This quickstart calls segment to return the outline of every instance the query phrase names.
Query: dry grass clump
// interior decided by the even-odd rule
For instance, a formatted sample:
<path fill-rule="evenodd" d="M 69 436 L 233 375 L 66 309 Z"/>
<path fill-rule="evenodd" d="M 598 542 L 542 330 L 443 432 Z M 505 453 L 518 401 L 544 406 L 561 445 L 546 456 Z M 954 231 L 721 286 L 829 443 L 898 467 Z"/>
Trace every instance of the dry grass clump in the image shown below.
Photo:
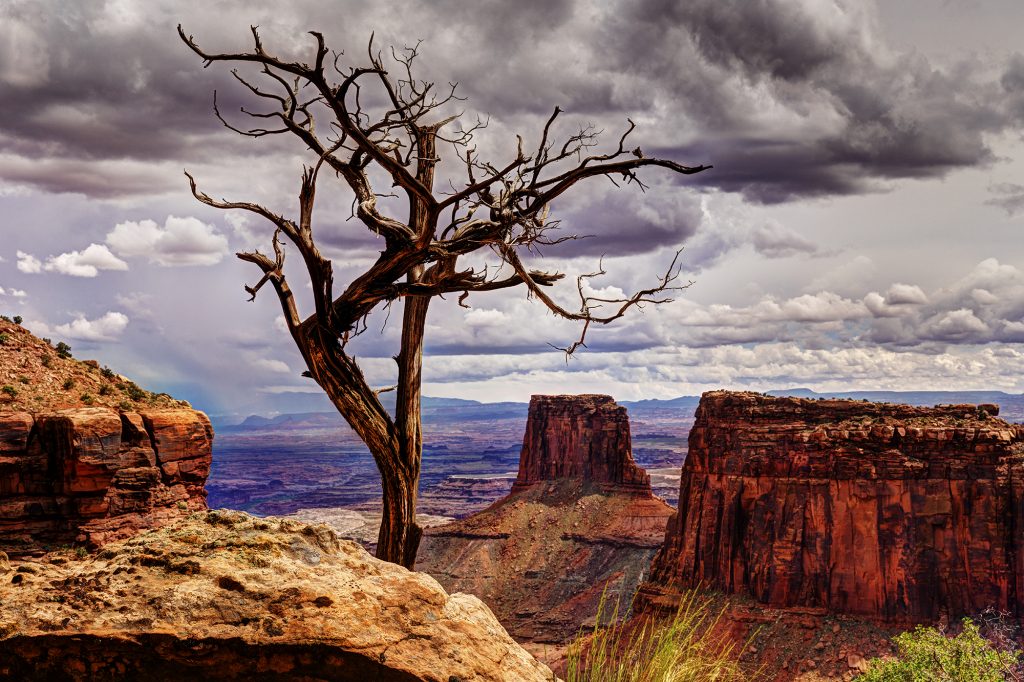
<path fill-rule="evenodd" d="M 712 611 L 709 600 L 699 597 L 695 591 L 684 594 L 676 613 L 668 619 L 648 619 L 639 624 L 635 621 L 619 622 L 617 605 L 603 626 L 601 622 L 606 606 L 603 598 L 594 630 L 588 634 L 582 633 L 569 648 L 565 682 L 727 682 L 738 680 L 755 680 L 758 676 L 741 668 L 738 657 L 741 650 L 716 628 L 722 613 Z"/>

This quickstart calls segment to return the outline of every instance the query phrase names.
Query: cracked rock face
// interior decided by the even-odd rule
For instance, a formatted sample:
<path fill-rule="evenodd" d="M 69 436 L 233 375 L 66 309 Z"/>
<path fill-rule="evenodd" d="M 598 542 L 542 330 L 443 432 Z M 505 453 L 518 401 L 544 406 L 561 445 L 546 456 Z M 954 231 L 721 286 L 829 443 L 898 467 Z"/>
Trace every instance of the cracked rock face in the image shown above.
<path fill-rule="evenodd" d="M 576 479 L 600 485 L 605 488 L 650 495 L 650 477 L 632 458 L 630 430 L 626 408 L 617 405 L 609 395 L 535 395 L 531 398 L 518 475 L 514 484 L 514 492 L 542 482 Z"/>
<path fill-rule="evenodd" d="M 44 413 L 0 412 L 0 549 L 14 555 L 32 554 L 67 543 L 94 547 L 173 520 L 207 507 L 204 485 L 210 469 L 213 432 L 205 413 L 183 409 L 155 409 L 124 413 L 105 407 L 67 409 Z"/>
<path fill-rule="evenodd" d="M 479 599 L 465 594 L 448 595 L 432 577 L 374 559 L 357 544 L 339 539 L 327 526 L 222 511 L 197 513 L 166 527 L 106 546 L 97 555 L 83 560 L 24 563 L 0 576 L 0 679 L 146 680 L 383 680 L 437 682 L 530 681 L 553 680 L 551 672 L 515 643 Z"/>
<path fill-rule="evenodd" d="M 1024 552 L 1019 552 L 1024 516 L 1024 428 L 995 418 L 998 406 L 949 405 L 932 408 L 842 400 L 808 400 L 719 391 L 703 395 L 689 439 L 689 453 L 682 470 L 679 510 L 669 523 L 665 543 L 654 561 L 651 580 L 642 590 L 641 600 L 669 605 L 679 590 L 699 584 L 727 592 L 747 592 L 762 603 L 783 607 L 811 607 L 834 613 L 850 613 L 890 622 L 926 622 L 980 612 L 989 606 L 1019 617 L 1024 614 Z"/>

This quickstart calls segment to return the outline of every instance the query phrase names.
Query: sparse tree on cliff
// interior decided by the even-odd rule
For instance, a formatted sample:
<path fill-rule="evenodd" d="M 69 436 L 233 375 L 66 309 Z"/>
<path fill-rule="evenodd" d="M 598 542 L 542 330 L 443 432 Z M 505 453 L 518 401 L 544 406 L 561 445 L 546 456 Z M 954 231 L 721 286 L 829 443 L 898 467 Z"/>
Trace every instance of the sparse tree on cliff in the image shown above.
<path fill-rule="evenodd" d="M 295 135 L 309 149 L 311 161 L 301 177 L 297 219 L 279 215 L 256 203 L 212 199 L 187 172 L 193 195 L 204 204 L 223 209 L 243 209 L 266 219 L 273 227 L 271 254 L 254 251 L 236 254 L 261 269 L 261 279 L 245 289 L 253 299 L 267 282 L 276 290 L 289 332 L 306 362 L 308 372 L 371 451 L 382 477 L 383 515 L 376 556 L 412 568 L 422 532 L 414 520 L 421 459 L 421 373 L 426 314 L 433 297 L 454 293 L 462 306 L 470 294 L 521 286 L 556 316 L 581 323 L 581 335 L 562 350 L 570 354 L 583 344 L 590 325 L 612 323 L 633 307 L 666 302 L 668 292 L 679 288 L 677 256 L 653 286 L 621 299 L 588 296 L 586 282 L 602 271 L 577 277 L 578 308 L 563 307 L 545 290 L 564 275 L 531 269 L 526 261 L 535 247 L 570 240 L 548 216 L 552 202 L 582 180 L 599 177 L 644 188 L 635 171 L 653 166 L 684 175 L 706 170 L 646 156 L 625 146 L 633 122 L 608 152 L 596 152 L 597 132 L 587 127 L 556 141 L 557 106 L 540 132 L 539 143 L 528 150 L 521 137 L 514 157 L 498 164 L 481 159 L 471 141 L 482 123 L 462 127 L 458 115 L 442 115 L 445 107 L 456 100 L 454 84 L 443 90 L 413 77 L 416 48 L 391 53 L 393 74 L 371 44 L 365 66 L 342 67 L 342 54 L 329 52 L 321 33 L 313 32 L 312 64 L 283 60 L 266 51 L 256 27 L 252 27 L 253 51 L 223 55 L 205 51 L 178 26 L 180 37 L 208 65 L 217 62 L 256 67 L 260 81 L 232 70 L 234 76 L 266 110 L 241 109 L 258 123 L 255 128 L 238 127 L 223 117 L 214 100 L 215 113 L 229 129 L 246 136 Z M 319 175 L 324 168 L 353 194 L 353 215 L 369 230 L 383 238 L 384 250 L 367 270 L 342 287 L 335 284 L 331 260 L 322 255 L 315 242 L 313 213 Z M 349 341 L 365 329 L 369 313 L 400 299 L 404 302 L 397 370 L 395 414 L 390 415 L 346 348 Z M 293 244 L 303 261 L 312 290 L 313 312 L 303 317 L 284 273 L 284 239 Z M 409 203 L 402 216 L 388 215 L 381 207 L 370 177 L 387 177 Z M 501 267 L 457 269 L 460 256 L 480 252 L 493 253 Z M 435 188 L 435 173 L 442 158 L 450 158 L 461 171 L 461 179 L 448 178 L 443 192 Z"/>

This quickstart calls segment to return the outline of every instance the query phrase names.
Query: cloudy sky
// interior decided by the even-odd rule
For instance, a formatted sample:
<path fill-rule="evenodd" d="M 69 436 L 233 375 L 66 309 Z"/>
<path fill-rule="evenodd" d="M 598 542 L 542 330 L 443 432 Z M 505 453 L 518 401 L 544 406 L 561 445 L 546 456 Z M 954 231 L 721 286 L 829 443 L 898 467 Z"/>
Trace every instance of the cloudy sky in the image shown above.
<path fill-rule="evenodd" d="M 289 138 L 244 139 L 223 127 L 212 114 L 213 89 L 229 116 L 248 101 L 222 64 L 208 68 L 177 39 L 178 22 L 210 51 L 244 50 L 257 23 L 269 51 L 310 59 L 309 29 L 321 30 L 346 65 L 364 65 L 367 39 L 400 47 L 422 39 L 419 76 L 440 82 L 459 81 L 466 121 L 488 116 L 491 124 L 475 140 L 482 156 L 507 161 L 517 133 L 533 144 L 555 104 L 566 112 L 564 134 L 586 122 L 606 131 L 609 144 L 631 117 L 644 153 L 715 170 L 683 178 L 647 171 L 647 193 L 592 180 L 553 206 L 565 229 L 589 238 L 551 249 L 534 265 L 571 273 L 592 271 L 601 255 L 608 274 L 593 286 L 627 292 L 648 285 L 682 245 L 684 276 L 695 283 L 670 304 L 641 311 L 589 335 L 589 349 L 568 360 L 547 344 L 566 345 L 578 331 L 517 291 L 473 296 L 469 311 L 444 300 L 431 307 L 425 379 L 427 395 L 518 401 L 538 392 L 602 391 L 624 399 L 678 396 L 718 387 L 850 389 L 1024 389 L 1024 56 L 1017 51 L 1024 4 L 1013 0 L 719 0 L 407 2 L 197 2 L 125 0 L 0 0 L 0 309 L 25 317 L 27 327 L 134 377 L 147 388 L 172 392 L 215 414 L 287 409 L 289 396 L 313 391 L 270 296 L 248 303 L 242 285 L 256 281 L 252 266 L 235 260 L 234 251 L 269 244 L 266 224 L 199 205 L 187 191 L 186 167 L 212 196 L 260 201 L 294 216 L 303 149 Z M 381 246 L 349 216 L 350 195 L 322 181 L 315 233 L 342 280 L 368 266 Z M 377 313 L 356 349 L 373 384 L 389 385 L 399 314 Z"/>

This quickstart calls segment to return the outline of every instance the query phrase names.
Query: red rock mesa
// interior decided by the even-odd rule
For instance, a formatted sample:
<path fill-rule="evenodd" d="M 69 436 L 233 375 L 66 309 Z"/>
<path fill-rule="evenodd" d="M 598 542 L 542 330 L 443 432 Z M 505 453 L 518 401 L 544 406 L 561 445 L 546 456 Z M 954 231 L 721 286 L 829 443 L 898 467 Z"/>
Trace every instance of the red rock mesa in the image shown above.
<path fill-rule="evenodd" d="M 642 468 L 636 465 L 632 458 L 629 422 L 626 408 L 617 405 L 609 395 L 536 395 L 531 398 L 518 475 L 513 490 L 521 490 L 538 482 L 577 479 L 597 484 L 605 489 L 625 491 L 632 490 L 643 495 L 651 495 L 650 478 Z"/>
<path fill-rule="evenodd" d="M 608 396 L 584 395 L 580 396 L 534 396 L 531 401 L 517 479 L 512 492 L 483 511 L 469 517 L 425 532 L 416 569 L 433 574 L 448 591 L 470 592 L 482 598 L 514 637 L 524 642 L 556 644 L 572 638 L 583 623 L 593 619 L 604 591 L 611 605 L 619 598 L 623 614 L 661 541 L 672 508 L 651 493 L 648 475 L 632 460 L 628 414 Z M 535 648 L 539 656 L 552 649 Z"/>
<path fill-rule="evenodd" d="M 680 589 L 700 585 L 731 593 L 746 592 L 763 604 L 784 607 L 814 607 L 891 622 L 922 622 L 980 612 L 989 606 L 1019 616 L 1024 615 L 1024 428 L 996 419 L 997 405 L 955 405 L 930 408 L 840 400 L 808 400 L 719 391 L 704 394 L 689 439 L 689 453 L 682 470 L 679 510 L 668 525 L 665 542 L 653 563 L 651 581 L 642 588 L 642 600 L 668 606 Z"/>

